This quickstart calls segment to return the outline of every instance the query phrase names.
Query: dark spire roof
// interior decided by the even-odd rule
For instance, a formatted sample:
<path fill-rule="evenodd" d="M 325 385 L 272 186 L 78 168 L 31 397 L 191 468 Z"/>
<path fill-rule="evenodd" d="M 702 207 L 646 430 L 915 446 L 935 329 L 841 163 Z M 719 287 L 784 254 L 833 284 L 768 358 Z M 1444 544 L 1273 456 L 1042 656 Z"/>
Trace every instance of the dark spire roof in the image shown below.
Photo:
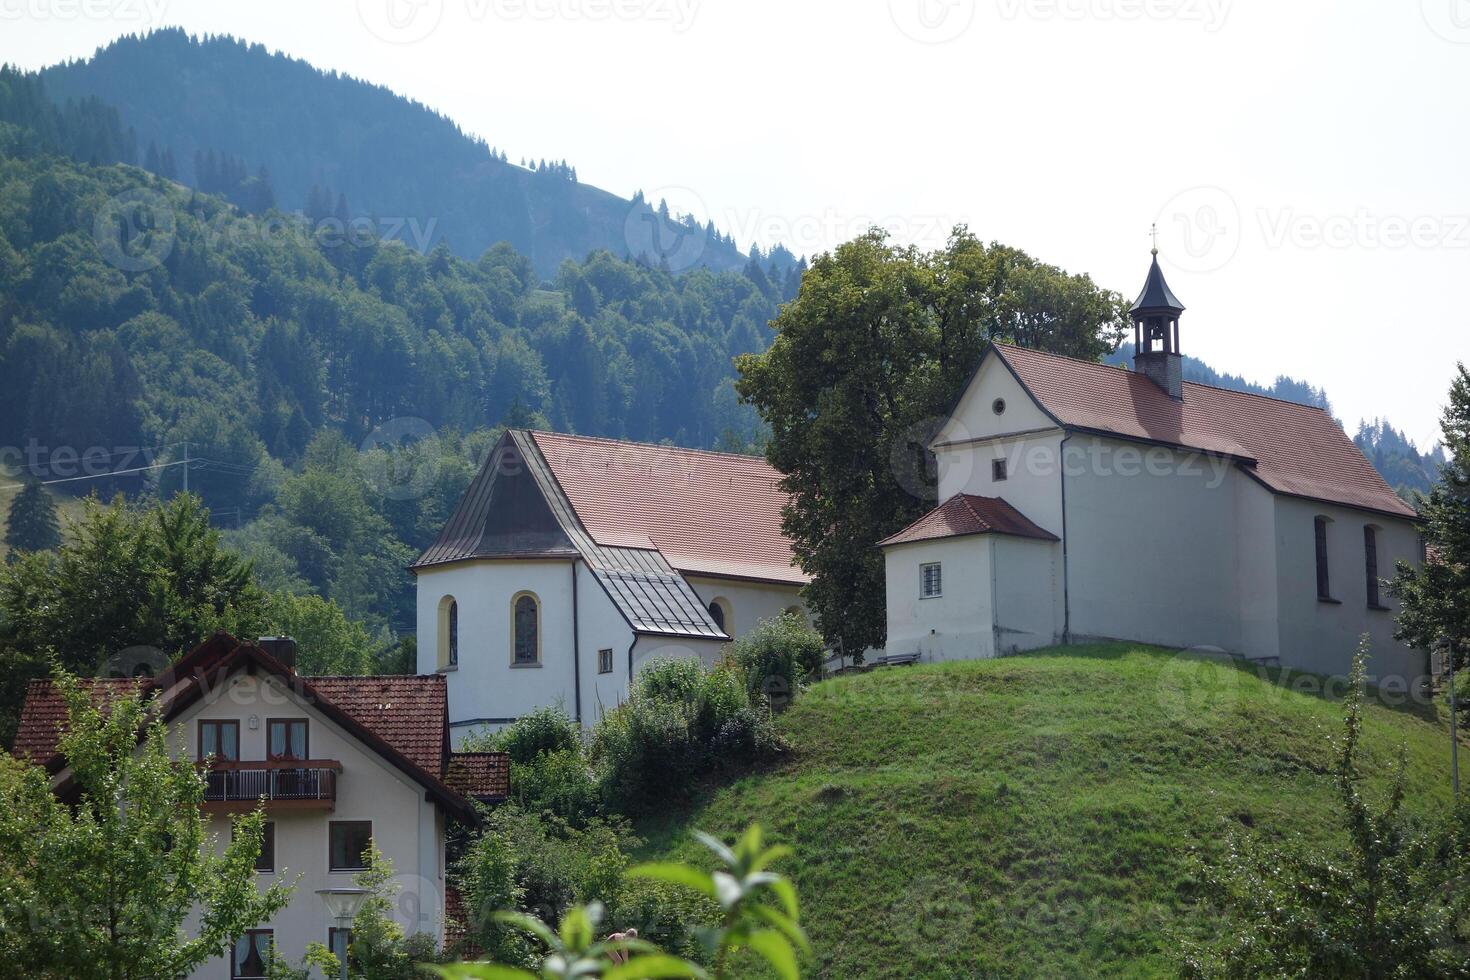
<path fill-rule="evenodd" d="M 1161 311 L 1169 311 L 1176 314 L 1184 312 L 1184 306 L 1172 292 L 1165 280 L 1157 258 L 1157 249 L 1155 249 L 1151 266 L 1143 289 L 1131 308 L 1130 313 Z"/>

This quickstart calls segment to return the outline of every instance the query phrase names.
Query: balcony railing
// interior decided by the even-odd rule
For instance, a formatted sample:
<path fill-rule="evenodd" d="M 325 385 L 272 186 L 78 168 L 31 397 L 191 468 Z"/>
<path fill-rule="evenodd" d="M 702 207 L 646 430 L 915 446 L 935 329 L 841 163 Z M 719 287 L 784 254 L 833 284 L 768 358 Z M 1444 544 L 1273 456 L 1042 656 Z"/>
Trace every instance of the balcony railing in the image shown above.
<path fill-rule="evenodd" d="M 262 799 L 268 808 L 303 808 L 332 809 L 335 803 L 337 777 L 343 766 L 335 760 L 271 760 L 267 761 L 214 761 L 206 764 L 205 809 L 213 811 L 250 810 Z"/>

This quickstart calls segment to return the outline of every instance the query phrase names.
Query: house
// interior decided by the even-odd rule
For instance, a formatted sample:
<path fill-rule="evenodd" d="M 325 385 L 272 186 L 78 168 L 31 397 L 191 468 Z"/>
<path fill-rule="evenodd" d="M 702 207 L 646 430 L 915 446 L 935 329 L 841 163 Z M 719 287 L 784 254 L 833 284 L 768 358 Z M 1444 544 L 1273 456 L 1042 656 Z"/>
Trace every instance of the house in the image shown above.
<path fill-rule="evenodd" d="M 290 962 L 298 961 L 311 941 L 325 943 L 340 954 L 351 933 L 337 929 L 317 889 L 352 886 L 370 840 L 392 862 L 399 891 L 394 915 L 407 930 L 445 939 L 445 904 L 454 900 L 446 887 L 445 840 L 451 822 L 473 820 L 472 799 L 495 803 L 509 792 L 509 760 L 499 753 L 455 753 L 449 747 L 446 687 L 443 676 L 303 677 L 293 672 L 294 644 L 289 641 L 242 642 L 219 632 L 157 678 L 83 680 L 99 705 L 134 690 L 154 697 L 153 709 L 167 725 L 176 757 L 198 760 L 207 770 L 204 808 L 217 841 L 228 841 L 232 815 L 265 805 L 266 834 L 257 868 L 262 888 L 277 880 L 297 883 L 289 904 L 279 915 L 240 938 L 232 953 L 199 970 L 196 977 L 261 978 L 271 945 Z M 30 682 L 15 741 L 14 754 L 51 770 L 53 789 L 64 798 L 74 791 L 64 759 L 55 751 L 67 713 L 59 693 L 48 679 Z"/>
<path fill-rule="evenodd" d="M 939 470 L 939 506 L 884 542 L 889 653 L 917 653 L 925 660 L 989 657 L 1059 643 L 1112 639 L 1214 649 L 1326 674 L 1345 675 L 1361 634 L 1373 640 L 1370 673 L 1411 684 L 1425 673 L 1424 657 L 1393 641 L 1394 606 L 1382 583 L 1398 560 L 1423 561 L 1416 512 L 1393 492 L 1330 415 L 1322 409 L 1184 381 L 1180 348 L 1181 304 L 1168 287 L 1155 254 L 1143 291 L 1131 309 L 1137 353 L 1133 371 L 1002 344 L 992 344 L 931 445 Z"/>
<path fill-rule="evenodd" d="M 655 657 L 695 657 L 712 664 L 730 640 L 786 610 L 806 615 L 798 591 L 808 578 L 794 563 L 790 541 L 782 534 L 780 474 L 761 458 L 525 430 L 509 430 L 496 444 L 439 536 L 415 562 L 420 671 L 446 677 L 452 733 L 457 742 L 472 731 L 501 727 L 536 707 L 559 704 L 576 720 L 590 725 L 624 699 L 639 669 Z"/>

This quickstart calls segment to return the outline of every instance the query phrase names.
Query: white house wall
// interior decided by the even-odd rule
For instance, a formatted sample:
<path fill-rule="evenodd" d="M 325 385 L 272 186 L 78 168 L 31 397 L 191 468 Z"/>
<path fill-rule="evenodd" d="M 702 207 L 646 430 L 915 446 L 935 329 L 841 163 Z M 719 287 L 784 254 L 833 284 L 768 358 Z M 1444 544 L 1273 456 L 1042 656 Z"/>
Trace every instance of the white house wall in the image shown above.
<path fill-rule="evenodd" d="M 1054 427 L 1056 423 L 1034 400 L 999 356 L 993 352 L 988 354 L 951 416 L 945 423 L 934 441 L 956 443 Z M 1005 399 L 1005 409 L 1000 415 L 993 412 L 996 398 Z"/>
<path fill-rule="evenodd" d="M 733 614 L 733 623 L 726 623 L 726 631 L 736 638 L 750 631 L 761 621 L 778 617 L 792 606 L 800 609 L 804 617 L 808 615 L 797 586 L 792 586 L 686 575 L 687 580 L 706 607 L 717 598 L 725 599 Z"/>
<path fill-rule="evenodd" d="M 272 928 L 278 949 L 293 963 L 300 959 L 310 942 L 326 943 L 332 925 L 317 889 L 353 886 L 354 872 L 329 872 L 328 825 L 333 820 L 372 820 L 374 841 L 384 857 L 392 862 L 400 894 L 394 905 L 394 915 L 408 931 L 426 932 L 441 942 L 444 886 L 443 818 L 436 805 L 426 799 L 423 787 L 281 685 L 277 679 L 236 673 L 211 696 L 183 713 L 170 727 L 170 743 L 177 757 L 192 759 L 198 756 L 198 721 L 205 719 L 238 720 L 241 761 L 265 760 L 268 718 L 308 718 L 308 754 L 312 760 L 336 760 L 344 767 L 337 778 L 334 810 L 267 810 L 267 819 L 275 823 L 275 872 L 257 875 L 262 889 L 275 882 L 296 883 L 288 906 L 260 928 Z M 223 849 L 230 837 L 231 817 L 223 813 L 209 816 L 210 829 Z M 228 954 L 202 967 L 194 977 L 222 978 L 230 975 Z"/>
<path fill-rule="evenodd" d="M 1061 454 L 1062 431 L 1052 429 L 1028 434 L 989 438 L 983 441 L 937 450 L 939 502 L 945 501 L 957 493 L 1003 498 L 1040 527 L 1060 537 L 1062 528 Z M 993 460 L 1006 459 L 1006 479 L 994 479 Z"/>
<path fill-rule="evenodd" d="M 1362 634 L 1368 634 L 1373 648 L 1367 671 L 1385 684 L 1413 683 L 1425 673 L 1426 655 L 1395 642 L 1392 636 L 1398 605 L 1383 586 L 1380 590 L 1381 601 L 1389 610 L 1372 610 L 1367 607 L 1367 581 L 1363 525 L 1376 525 L 1379 577 L 1392 578 L 1395 561 L 1405 560 L 1417 565 L 1421 560 L 1418 530 L 1407 521 L 1295 498 L 1277 497 L 1275 551 L 1279 568 L 1280 645 L 1282 662 L 1320 673 L 1346 675 Z M 1331 595 L 1339 603 L 1325 603 L 1317 600 L 1314 519 L 1319 515 L 1329 517 L 1327 549 Z"/>
<path fill-rule="evenodd" d="M 994 656 L 992 569 L 994 535 L 979 535 L 899 544 L 885 548 L 886 593 L 888 634 L 886 652 L 890 655 L 919 653 L 925 661 L 985 658 Z M 941 597 L 920 598 L 920 565 L 933 562 L 941 563 Z"/>
<path fill-rule="evenodd" d="M 1061 641 L 1063 618 L 1059 543 L 1004 535 L 991 535 L 994 556 L 993 597 L 995 649 L 1001 655 L 1053 645 Z"/>

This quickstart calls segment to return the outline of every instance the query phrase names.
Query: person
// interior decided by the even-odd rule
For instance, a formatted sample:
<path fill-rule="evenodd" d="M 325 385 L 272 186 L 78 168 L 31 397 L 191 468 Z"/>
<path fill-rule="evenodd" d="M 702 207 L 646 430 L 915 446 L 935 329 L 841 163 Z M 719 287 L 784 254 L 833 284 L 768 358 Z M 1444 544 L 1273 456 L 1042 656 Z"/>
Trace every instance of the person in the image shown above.
<path fill-rule="evenodd" d="M 630 928 L 625 931 L 611 934 L 607 937 L 607 942 L 630 941 L 638 939 L 638 932 L 636 928 Z M 614 964 L 626 963 L 629 958 L 628 951 L 621 949 L 615 949 L 610 952 L 610 958 Z"/>

